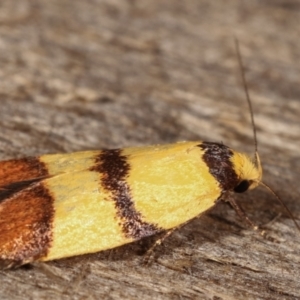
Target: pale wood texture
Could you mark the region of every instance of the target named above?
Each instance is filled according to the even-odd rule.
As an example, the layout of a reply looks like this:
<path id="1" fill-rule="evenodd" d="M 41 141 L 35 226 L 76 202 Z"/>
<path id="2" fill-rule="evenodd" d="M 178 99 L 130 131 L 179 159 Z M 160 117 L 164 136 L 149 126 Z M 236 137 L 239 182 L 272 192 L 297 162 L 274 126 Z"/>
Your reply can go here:
<path id="1" fill-rule="evenodd" d="M 223 142 L 237 150 L 253 152 L 252 133 L 234 47 L 233 36 L 237 36 L 240 41 L 256 118 L 260 152 L 265 172 L 264 178 L 280 195 L 296 217 L 300 217 L 300 140 L 300 25 L 300 4 L 297 0 L 251 1 L 228 0 L 224 1 L 199 0 L 179 1 L 144 0 L 134 1 L 83 1 L 77 0 L 25 1 L 0 1 L 0 159 L 47 153 L 141 145 L 200 139 Z M 223 203 L 218 204 L 213 210 L 174 233 L 156 252 L 156 260 L 148 267 L 143 266 L 141 253 L 154 242 L 155 238 L 107 252 L 62 260 L 31 268 L 0 272 L 0 299 L 300 299 L 300 236 L 292 221 L 270 193 L 260 187 L 255 191 L 240 196 L 239 201 L 253 221 L 264 225 L 282 212 L 282 215 L 266 226 L 266 233 L 276 241 L 266 239 L 246 227 L 231 208 Z"/>

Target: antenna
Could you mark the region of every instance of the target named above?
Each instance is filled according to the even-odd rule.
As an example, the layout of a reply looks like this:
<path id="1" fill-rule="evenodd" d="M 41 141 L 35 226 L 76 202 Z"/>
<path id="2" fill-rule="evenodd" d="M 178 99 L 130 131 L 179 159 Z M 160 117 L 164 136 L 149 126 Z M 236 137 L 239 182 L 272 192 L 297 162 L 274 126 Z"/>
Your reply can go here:
<path id="1" fill-rule="evenodd" d="M 235 36 L 235 45 L 236 51 L 238 58 L 239 66 L 240 68 L 243 85 L 246 96 L 247 101 L 249 108 L 251 118 L 252 128 L 253 129 L 254 145 L 255 154 L 254 161 L 255 165 L 257 166 L 259 165 L 258 150 L 257 136 L 256 132 L 256 128 L 254 118 L 253 110 L 249 94 L 247 82 L 245 76 L 245 69 L 243 64 L 242 57 L 240 51 L 239 42 L 237 38 Z"/>
<path id="2" fill-rule="evenodd" d="M 269 192 L 273 194 L 279 202 L 285 209 L 290 217 L 293 221 L 299 231 L 300 231 L 300 227 L 296 221 L 292 213 L 286 205 L 278 195 L 273 191 L 271 187 L 264 183 L 264 182 L 261 181 L 259 182 L 258 183 L 263 186 L 268 190 L 269 190 Z"/>
<path id="3" fill-rule="evenodd" d="M 250 113 L 253 132 L 254 141 L 255 155 L 254 162 L 256 166 L 260 169 L 260 173 L 262 172 L 261 165 L 258 153 L 258 149 L 257 136 L 255 123 L 254 118 L 253 110 L 249 94 L 247 82 L 245 76 L 245 71 L 239 46 L 239 42 L 237 38 L 235 36 L 235 46 L 239 64 L 243 85 L 245 92 L 248 105 Z M 275 196 L 275 197 L 284 208 L 293 221 L 299 231 L 300 231 L 300 227 L 296 221 L 292 213 L 285 204 L 282 200 L 272 189 L 272 188 L 265 183 L 261 181 L 258 181 L 258 185 L 259 184 L 265 187 L 269 192 Z"/>

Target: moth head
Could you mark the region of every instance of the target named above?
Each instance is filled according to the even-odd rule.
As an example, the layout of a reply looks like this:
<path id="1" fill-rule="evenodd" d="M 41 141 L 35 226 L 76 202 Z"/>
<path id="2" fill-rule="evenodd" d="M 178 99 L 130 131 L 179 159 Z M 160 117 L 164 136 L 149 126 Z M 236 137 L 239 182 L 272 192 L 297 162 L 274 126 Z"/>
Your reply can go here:
<path id="1" fill-rule="evenodd" d="M 239 180 L 237 185 L 232 189 L 237 193 L 242 193 L 255 188 L 260 184 L 262 177 L 262 169 L 258 153 L 256 153 L 254 161 L 248 156 L 242 153 L 235 153 L 231 159 L 234 167 Z"/>

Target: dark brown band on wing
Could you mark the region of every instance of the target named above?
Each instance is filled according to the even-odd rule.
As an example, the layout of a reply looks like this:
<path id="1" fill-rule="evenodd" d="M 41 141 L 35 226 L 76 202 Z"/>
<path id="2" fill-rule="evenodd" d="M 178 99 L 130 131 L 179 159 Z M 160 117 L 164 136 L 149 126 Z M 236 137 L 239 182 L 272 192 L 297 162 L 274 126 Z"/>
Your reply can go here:
<path id="1" fill-rule="evenodd" d="M 28 158 L 17 159 L 5 161 L 0 162 L 0 187 L 2 187 L 18 182 L 26 181 L 34 179 L 48 176 L 47 168 L 44 163 L 40 161 L 38 157 L 26 157 Z"/>
<path id="2" fill-rule="evenodd" d="M 15 267 L 38 259 L 47 255 L 49 249 L 52 241 L 52 227 L 54 215 L 54 208 L 53 204 L 54 200 L 47 188 L 43 184 L 42 182 L 38 182 L 27 188 L 15 194 L 1 203 L 0 208 L 0 267 L 4 268 Z"/>
<path id="3" fill-rule="evenodd" d="M 103 150 L 96 158 L 96 165 L 89 170 L 99 172 L 101 175 L 101 185 L 105 190 L 110 191 L 117 211 L 117 215 L 120 221 L 119 223 L 123 231 L 124 235 L 128 238 L 140 239 L 140 238 L 151 235 L 162 230 L 157 226 L 143 221 L 141 213 L 135 209 L 134 202 L 131 195 L 130 188 L 126 181 L 126 179 L 130 171 L 130 165 L 127 160 L 126 156 L 122 155 L 121 150 L 118 149 L 114 150 Z"/>
<path id="4" fill-rule="evenodd" d="M 233 164 L 230 159 L 233 155 L 232 150 L 228 147 L 222 144 L 209 142 L 204 142 L 198 145 L 204 152 L 203 156 L 203 160 L 207 165 L 210 172 L 219 183 L 222 190 L 225 191 L 232 190 L 239 184 L 239 179 L 234 169 Z"/>

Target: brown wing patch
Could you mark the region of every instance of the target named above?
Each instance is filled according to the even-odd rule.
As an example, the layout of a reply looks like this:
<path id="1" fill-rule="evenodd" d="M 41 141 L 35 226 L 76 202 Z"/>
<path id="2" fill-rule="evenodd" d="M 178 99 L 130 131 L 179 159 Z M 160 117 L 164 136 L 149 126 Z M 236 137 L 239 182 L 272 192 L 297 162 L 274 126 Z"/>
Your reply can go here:
<path id="1" fill-rule="evenodd" d="M 3 189 L 8 186 L 17 182 L 28 181 L 34 179 L 48 176 L 47 168 L 44 163 L 41 162 L 38 157 L 27 157 L 27 158 L 4 161 L 0 162 L 0 188 Z"/>
<path id="2" fill-rule="evenodd" d="M 51 244 L 52 236 L 52 224 L 54 215 L 53 202 L 54 200 L 48 190 L 41 181 L 33 184 L 20 192 L 16 193 L 11 197 L 4 200 L 0 205 L 0 267 L 3 268 L 15 267 L 38 259 L 46 255 Z"/>

